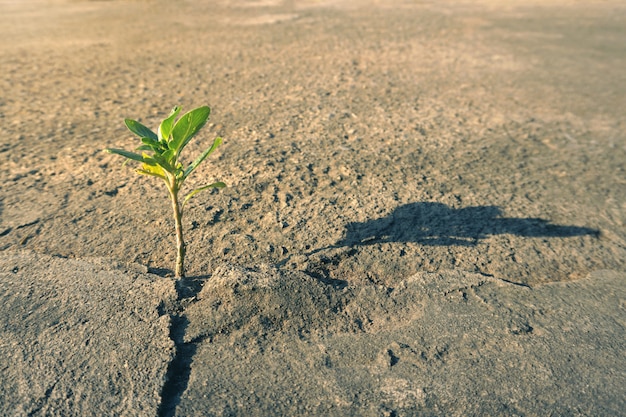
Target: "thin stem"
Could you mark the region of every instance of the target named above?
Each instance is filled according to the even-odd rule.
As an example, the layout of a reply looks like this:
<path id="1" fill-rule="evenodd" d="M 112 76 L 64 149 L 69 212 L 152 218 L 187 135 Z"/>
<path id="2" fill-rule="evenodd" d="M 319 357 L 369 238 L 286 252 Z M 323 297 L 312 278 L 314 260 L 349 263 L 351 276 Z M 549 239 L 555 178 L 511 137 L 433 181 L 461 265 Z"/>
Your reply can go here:
<path id="1" fill-rule="evenodd" d="M 174 214 L 177 250 L 177 255 L 175 271 L 175 275 L 177 278 L 181 278 L 185 277 L 184 261 L 185 259 L 186 247 L 183 236 L 182 221 L 182 214 L 183 216 L 182 208 L 178 200 L 178 190 L 175 185 L 173 188 L 169 188 L 172 204 Z"/>

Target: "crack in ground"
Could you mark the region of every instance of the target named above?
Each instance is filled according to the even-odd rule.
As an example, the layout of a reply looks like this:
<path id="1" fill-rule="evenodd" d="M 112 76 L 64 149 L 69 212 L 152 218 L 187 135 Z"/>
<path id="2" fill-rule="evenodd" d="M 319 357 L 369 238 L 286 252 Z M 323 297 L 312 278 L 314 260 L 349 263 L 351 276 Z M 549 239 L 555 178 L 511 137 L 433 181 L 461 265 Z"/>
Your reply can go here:
<path id="1" fill-rule="evenodd" d="M 176 408 L 179 403 L 183 393 L 187 388 L 191 372 L 191 364 L 197 349 L 195 341 L 184 343 L 184 337 L 185 331 L 189 323 L 188 319 L 183 315 L 171 315 L 170 338 L 175 342 L 175 354 L 168 367 L 166 378 L 161 394 L 161 403 L 158 410 L 157 417 L 171 417 L 175 415 Z"/>
<path id="2" fill-rule="evenodd" d="M 185 309 L 196 301 L 196 297 L 202 288 L 202 284 L 209 277 L 197 277 L 195 278 L 182 278 L 176 282 L 177 302 L 175 311 L 170 312 L 170 320 L 171 320 L 169 337 L 175 343 L 175 353 L 173 358 L 169 363 L 164 384 L 161 393 L 161 401 L 157 413 L 157 417 L 173 417 L 182 396 L 188 386 L 193 358 L 197 350 L 197 344 L 202 340 L 183 341 L 189 322 L 184 313 Z"/>

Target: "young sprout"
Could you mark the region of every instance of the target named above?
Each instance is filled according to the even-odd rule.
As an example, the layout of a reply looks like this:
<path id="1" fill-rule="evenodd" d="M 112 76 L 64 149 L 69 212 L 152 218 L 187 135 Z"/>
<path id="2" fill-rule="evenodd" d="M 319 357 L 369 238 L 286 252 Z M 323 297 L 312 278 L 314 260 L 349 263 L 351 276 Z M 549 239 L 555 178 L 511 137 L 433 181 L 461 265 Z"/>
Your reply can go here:
<path id="1" fill-rule="evenodd" d="M 179 196 L 183 183 L 205 158 L 213 152 L 222 142 L 222 138 L 216 138 L 211 146 L 195 159 L 186 169 L 179 160 L 180 153 L 195 135 L 207 122 L 210 112 L 210 108 L 205 106 L 194 109 L 185 114 L 175 121 L 182 108 L 176 106 L 171 112 L 167 118 L 162 121 L 156 133 L 135 120 L 126 119 L 125 123 L 129 130 L 140 138 L 142 145 L 135 149 L 142 154 L 114 148 L 106 148 L 106 152 L 123 156 L 129 160 L 141 162 L 140 168 L 134 170 L 139 174 L 161 178 L 165 183 L 171 200 L 175 222 L 177 253 L 175 272 L 176 277 L 181 278 L 185 276 L 184 264 L 186 249 L 183 235 L 182 220 L 185 205 L 189 199 L 201 191 L 212 188 L 221 188 L 226 186 L 223 182 L 217 182 L 197 188 L 186 194 L 181 202 Z"/>

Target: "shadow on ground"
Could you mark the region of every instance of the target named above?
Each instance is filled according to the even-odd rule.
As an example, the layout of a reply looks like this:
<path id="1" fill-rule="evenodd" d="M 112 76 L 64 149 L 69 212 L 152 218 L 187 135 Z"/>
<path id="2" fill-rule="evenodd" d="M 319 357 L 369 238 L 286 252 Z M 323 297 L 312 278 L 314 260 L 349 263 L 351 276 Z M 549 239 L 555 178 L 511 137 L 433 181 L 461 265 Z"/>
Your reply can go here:
<path id="1" fill-rule="evenodd" d="M 526 237 L 540 237 L 561 238 L 587 235 L 598 236 L 600 232 L 592 228 L 552 224 L 548 221 L 540 218 L 512 218 L 502 217 L 502 210 L 496 206 L 479 206 L 456 209 L 441 203 L 420 202 L 409 204 L 399 207 L 386 217 L 362 222 L 349 223 L 346 227 L 346 236 L 334 246 L 360 246 L 378 243 L 401 242 L 415 242 L 423 245 L 442 246 L 474 246 L 481 240 L 491 235 L 508 234 Z"/>

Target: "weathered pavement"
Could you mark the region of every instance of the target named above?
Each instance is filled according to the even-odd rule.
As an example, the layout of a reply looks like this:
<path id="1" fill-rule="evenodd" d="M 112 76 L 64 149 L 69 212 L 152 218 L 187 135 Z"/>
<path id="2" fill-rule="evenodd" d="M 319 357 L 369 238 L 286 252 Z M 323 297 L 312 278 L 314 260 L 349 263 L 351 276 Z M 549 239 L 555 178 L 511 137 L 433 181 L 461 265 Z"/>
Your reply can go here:
<path id="1" fill-rule="evenodd" d="M 176 297 L 173 282 L 146 273 L 137 265 L 136 270 L 112 266 L 111 262 L 67 259 L 38 255 L 31 252 L 0 252 L 0 304 L 2 320 L 0 326 L 0 416 L 66 415 L 81 416 L 96 415 L 155 415 L 161 399 L 161 391 L 168 365 L 174 354 L 174 344 L 169 337 L 169 316 L 159 314 L 159 306 Z"/>
<path id="2" fill-rule="evenodd" d="M 598 271 L 581 280 L 529 288 L 466 272 L 418 273 L 394 288 L 379 286 L 352 286 L 337 282 L 324 283 L 301 272 L 262 267 L 251 269 L 222 265 L 199 291 L 178 285 L 178 295 L 172 280 L 152 275 L 137 265 L 122 266 L 106 260 L 72 260 L 26 252 L 0 251 L 0 302 L 3 318 L 0 333 L 0 415 L 182 415 L 544 415 L 548 410 L 558 415 L 624 416 L 626 297 L 624 272 Z"/>

